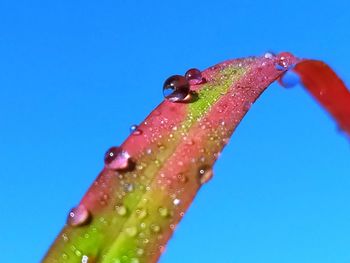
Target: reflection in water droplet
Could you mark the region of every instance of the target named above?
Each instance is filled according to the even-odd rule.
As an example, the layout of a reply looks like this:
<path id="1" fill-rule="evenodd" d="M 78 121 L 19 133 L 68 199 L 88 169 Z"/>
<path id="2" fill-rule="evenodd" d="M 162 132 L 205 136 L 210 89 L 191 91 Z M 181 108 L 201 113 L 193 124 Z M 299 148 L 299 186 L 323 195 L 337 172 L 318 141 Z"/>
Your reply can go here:
<path id="1" fill-rule="evenodd" d="M 199 179 L 201 184 L 207 183 L 213 176 L 213 172 L 211 168 L 209 167 L 203 167 L 199 169 Z"/>
<path id="2" fill-rule="evenodd" d="M 112 147 L 106 152 L 104 160 L 106 168 L 114 170 L 122 170 L 128 168 L 128 167 L 130 163 L 130 155 L 120 147 Z"/>
<path id="3" fill-rule="evenodd" d="M 164 82 L 163 89 L 163 94 L 165 98 L 172 102 L 179 102 L 184 101 L 187 96 L 188 96 L 190 91 L 189 84 L 185 77 L 179 75 L 175 75 L 170 77 Z"/>
<path id="4" fill-rule="evenodd" d="M 130 128 L 130 133 L 133 135 L 141 135 L 142 133 L 142 132 L 138 127 L 137 125 L 132 125 Z"/>
<path id="5" fill-rule="evenodd" d="M 87 208 L 83 205 L 79 205 L 71 210 L 68 215 L 67 222 L 68 225 L 73 226 L 80 226 L 85 224 L 89 221 L 90 217 L 90 214 Z"/>
<path id="6" fill-rule="evenodd" d="M 195 68 L 191 68 L 193 69 L 189 69 L 185 74 L 185 77 L 189 82 L 192 85 L 200 84 L 203 80 L 202 76 L 201 71 Z"/>
<path id="7" fill-rule="evenodd" d="M 293 69 L 289 70 L 279 79 L 279 83 L 284 87 L 286 88 L 290 88 L 295 86 L 299 84 L 301 80 L 300 81 L 300 77 Z"/>

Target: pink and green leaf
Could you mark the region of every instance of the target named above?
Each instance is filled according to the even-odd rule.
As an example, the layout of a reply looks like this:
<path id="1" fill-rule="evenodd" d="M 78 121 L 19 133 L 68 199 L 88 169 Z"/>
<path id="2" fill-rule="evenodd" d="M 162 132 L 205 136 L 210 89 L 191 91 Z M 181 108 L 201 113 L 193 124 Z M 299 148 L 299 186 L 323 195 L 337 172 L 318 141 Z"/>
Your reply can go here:
<path id="1" fill-rule="evenodd" d="M 163 251 L 169 239 L 203 183 L 207 182 L 212 176 L 212 167 L 237 126 L 254 102 L 269 85 L 294 66 L 293 70 L 299 74 L 304 85 L 337 121 L 342 129 L 350 135 L 350 94 L 342 82 L 329 67 L 320 61 L 301 60 L 288 53 L 283 53 L 277 56 L 253 57 L 226 61 L 204 70 L 202 74 L 205 81 L 200 84 L 191 86 L 192 97 L 187 101 L 176 103 L 165 100 L 150 114 L 126 140 L 121 147 L 131 158 L 127 169 L 121 170 L 103 169 L 81 201 L 80 206 L 87 209 L 89 217 L 83 224 L 75 225 L 69 224 L 65 226 L 48 252 L 43 262 L 105 262 L 111 263 L 141 262 L 156 262 Z"/>

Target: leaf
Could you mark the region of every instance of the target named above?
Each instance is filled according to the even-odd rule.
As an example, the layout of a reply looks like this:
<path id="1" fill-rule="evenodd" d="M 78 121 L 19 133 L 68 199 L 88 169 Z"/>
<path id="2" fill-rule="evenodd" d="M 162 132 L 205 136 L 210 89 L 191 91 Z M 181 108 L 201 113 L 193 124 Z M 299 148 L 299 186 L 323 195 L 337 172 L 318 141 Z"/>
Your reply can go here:
<path id="1" fill-rule="evenodd" d="M 124 168 L 115 170 L 105 167 L 87 192 L 76 210 L 72 211 L 73 219 L 65 226 L 48 252 L 43 262 L 124 262 L 156 262 L 173 232 L 203 183 L 209 181 L 212 176 L 212 167 L 237 126 L 254 102 L 270 83 L 281 77 L 286 71 L 296 64 L 295 70 L 309 90 L 325 107 L 339 123 L 343 129 L 349 132 L 349 93 L 331 69 L 321 62 L 304 60 L 299 60 L 289 53 L 282 53 L 277 56 L 270 55 L 225 61 L 201 72 L 205 81 L 197 85 L 191 85 L 192 96 L 189 101 L 176 103 L 165 100 L 147 117 L 116 151 L 120 151 L 125 158 L 130 157 Z M 328 99 L 323 95 L 319 95 L 320 90 L 326 92 Z M 343 103 L 334 102 L 340 98 Z"/>

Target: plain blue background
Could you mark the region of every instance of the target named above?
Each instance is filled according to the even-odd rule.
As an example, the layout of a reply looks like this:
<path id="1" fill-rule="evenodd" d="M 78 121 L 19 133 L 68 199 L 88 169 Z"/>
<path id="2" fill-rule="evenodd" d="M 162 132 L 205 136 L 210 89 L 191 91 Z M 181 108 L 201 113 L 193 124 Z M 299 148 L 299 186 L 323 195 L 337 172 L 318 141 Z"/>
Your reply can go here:
<path id="1" fill-rule="evenodd" d="M 183 73 L 190 67 L 205 68 L 226 59 L 261 54 L 267 50 L 280 51 L 289 50 L 300 56 L 321 59 L 329 63 L 346 82 L 350 84 L 350 21 L 348 1 L 152 1 L 19 1 L 1 0 L 0 5 L 0 208 L 0 238 L 1 262 L 39 262 L 63 224 L 68 210 L 79 201 L 102 167 L 103 154 L 109 146 L 120 144 L 128 134 L 130 125 L 141 121 L 162 99 L 162 82 L 170 75 Z M 273 84 L 253 107 L 241 124 L 215 167 L 215 178 L 203 187 L 169 244 L 160 262 L 304 263 L 335 263 L 350 262 L 350 189 L 349 140 L 337 130 L 336 125 L 300 86 L 287 90 Z"/>

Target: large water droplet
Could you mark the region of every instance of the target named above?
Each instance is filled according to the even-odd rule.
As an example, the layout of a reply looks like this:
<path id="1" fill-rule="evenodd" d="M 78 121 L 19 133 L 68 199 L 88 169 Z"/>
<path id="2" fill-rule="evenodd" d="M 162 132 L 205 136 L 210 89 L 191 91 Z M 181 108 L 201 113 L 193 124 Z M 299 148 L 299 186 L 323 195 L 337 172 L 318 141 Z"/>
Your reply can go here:
<path id="1" fill-rule="evenodd" d="M 116 170 L 122 170 L 128 168 L 128 167 L 130 163 L 130 155 L 120 147 L 112 147 L 106 152 L 104 160 L 106 168 Z"/>
<path id="2" fill-rule="evenodd" d="M 278 54 L 276 58 L 276 62 L 275 66 L 277 70 L 284 70 L 289 69 L 293 66 L 292 61 L 294 58 L 294 57 L 291 53 L 287 52 L 283 52 L 279 54 Z"/>
<path id="3" fill-rule="evenodd" d="M 83 205 L 80 205 L 72 209 L 71 210 L 68 215 L 67 222 L 70 226 L 80 226 L 85 224 L 88 223 L 88 222 L 90 218 L 90 214 L 87 208 Z"/>
<path id="4" fill-rule="evenodd" d="M 184 100 L 188 96 L 190 91 L 189 84 L 189 83 L 185 77 L 179 75 L 175 75 L 170 77 L 164 82 L 163 89 L 163 94 L 165 98 L 172 102 L 180 102 Z"/>
<path id="5" fill-rule="evenodd" d="M 194 85 L 202 83 L 203 79 L 202 76 L 201 71 L 195 68 L 191 68 L 193 69 L 189 69 L 185 74 L 185 77 L 191 85 Z"/>
<path id="6" fill-rule="evenodd" d="M 199 179 L 201 184 L 207 183 L 211 178 L 212 180 L 213 174 L 213 170 L 209 167 L 204 166 L 199 169 Z"/>
<path id="7" fill-rule="evenodd" d="M 130 126 L 130 133 L 133 135 L 141 135 L 142 133 L 142 132 L 137 125 L 134 125 Z"/>
<path id="8" fill-rule="evenodd" d="M 300 83 L 300 77 L 296 72 L 291 69 L 292 70 L 288 70 L 279 80 L 279 82 L 282 86 L 286 88 L 290 88 L 295 86 Z"/>

